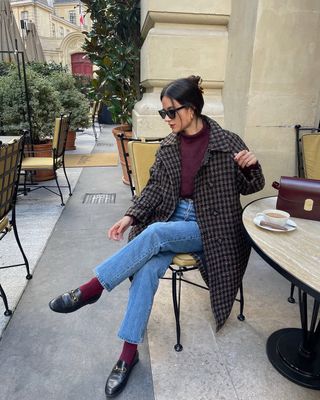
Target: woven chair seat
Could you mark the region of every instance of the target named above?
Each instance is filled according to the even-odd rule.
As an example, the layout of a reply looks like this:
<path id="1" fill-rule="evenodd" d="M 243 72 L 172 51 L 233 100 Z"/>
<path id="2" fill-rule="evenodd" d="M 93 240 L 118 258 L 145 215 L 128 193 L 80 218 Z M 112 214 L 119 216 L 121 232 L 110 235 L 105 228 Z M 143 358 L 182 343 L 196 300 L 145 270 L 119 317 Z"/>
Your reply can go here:
<path id="1" fill-rule="evenodd" d="M 22 168 L 23 170 L 44 169 L 53 169 L 54 165 L 54 162 L 52 157 L 27 157 L 23 159 L 22 164 Z"/>
<path id="2" fill-rule="evenodd" d="M 195 265 L 197 261 L 196 260 L 191 254 L 186 253 L 182 253 L 180 254 L 176 254 L 174 258 L 173 259 L 172 263 L 180 267 L 193 266 Z"/>

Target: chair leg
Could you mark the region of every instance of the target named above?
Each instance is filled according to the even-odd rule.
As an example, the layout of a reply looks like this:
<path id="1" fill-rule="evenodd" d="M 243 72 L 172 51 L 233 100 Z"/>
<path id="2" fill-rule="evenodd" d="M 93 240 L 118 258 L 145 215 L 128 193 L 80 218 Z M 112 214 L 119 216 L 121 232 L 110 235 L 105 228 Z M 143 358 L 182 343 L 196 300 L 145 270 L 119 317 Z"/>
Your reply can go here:
<path id="1" fill-rule="evenodd" d="M 27 174 L 28 173 L 25 169 L 24 173 L 24 177 L 23 192 L 24 196 L 28 195 L 27 194 L 27 186 L 26 188 Z"/>
<path id="2" fill-rule="evenodd" d="M 58 180 L 57 174 L 55 170 L 54 173 L 55 179 L 59 193 L 61 200 L 61 206 L 64 206 L 65 205 L 63 199 L 63 197 L 60 187 Z"/>
<path id="3" fill-rule="evenodd" d="M 69 180 L 67 176 L 65 166 L 64 161 L 64 159 L 62 164 L 65 177 L 68 185 L 69 191 L 69 196 L 72 196 L 71 187 Z"/>
<path id="4" fill-rule="evenodd" d="M 174 309 L 174 313 L 176 322 L 176 332 L 177 342 L 174 347 L 175 351 L 179 352 L 183 350 L 183 347 L 180 342 L 181 329 L 180 328 L 180 306 L 181 284 L 181 280 L 177 279 L 177 271 L 173 270 L 172 273 L 172 296 Z M 177 280 L 179 280 L 179 293 L 177 297 L 177 294 Z"/>
<path id="5" fill-rule="evenodd" d="M 12 315 L 12 311 L 9 309 L 6 295 L 0 283 L 0 297 L 2 297 L 5 308 L 4 316 L 8 316 Z"/>
<path id="6" fill-rule="evenodd" d="M 239 319 L 237 320 L 244 321 L 245 319 L 245 317 L 243 313 L 244 307 L 244 300 L 243 289 L 243 285 L 241 281 L 240 288 L 240 301 L 239 299 L 240 305 L 240 312 L 237 317 Z"/>
<path id="7" fill-rule="evenodd" d="M 21 244 L 17 229 L 16 222 L 15 205 L 12 210 L 12 218 L 11 225 L 12 223 L 15 238 L 21 253 L 24 260 L 24 263 L 26 267 L 27 272 L 26 279 L 28 280 L 32 279 L 32 274 L 30 273 L 29 264 L 28 260 L 25 254 Z"/>
<path id="8" fill-rule="evenodd" d="M 28 280 L 32 279 L 32 274 L 30 273 L 29 264 L 28 260 L 25 254 L 20 241 L 17 230 L 16 225 L 17 224 L 13 223 L 13 227 L 14 233 L 16 240 L 17 243 L 24 260 L 24 263 L 26 267 L 27 272 L 26 279 Z"/>
<path id="9" fill-rule="evenodd" d="M 97 143 L 98 140 L 97 133 L 95 125 L 91 126 L 93 127 L 93 129 L 95 141 Z"/>
<path id="10" fill-rule="evenodd" d="M 291 286 L 290 295 L 288 298 L 288 302 L 293 304 L 294 302 L 295 304 L 295 298 L 293 297 L 294 293 L 295 286 L 292 282 Z"/>

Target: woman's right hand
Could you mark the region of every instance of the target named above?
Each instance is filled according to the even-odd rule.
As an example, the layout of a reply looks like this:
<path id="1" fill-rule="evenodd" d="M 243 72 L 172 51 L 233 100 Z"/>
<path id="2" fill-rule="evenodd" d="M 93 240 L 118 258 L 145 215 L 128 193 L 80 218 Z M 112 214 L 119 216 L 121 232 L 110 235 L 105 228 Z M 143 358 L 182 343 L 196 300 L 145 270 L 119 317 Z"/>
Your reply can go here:
<path id="1" fill-rule="evenodd" d="M 118 241 L 123 239 L 123 233 L 131 226 L 133 222 L 133 218 L 130 216 L 125 216 L 122 218 L 111 227 L 108 231 L 108 238 L 112 240 Z"/>

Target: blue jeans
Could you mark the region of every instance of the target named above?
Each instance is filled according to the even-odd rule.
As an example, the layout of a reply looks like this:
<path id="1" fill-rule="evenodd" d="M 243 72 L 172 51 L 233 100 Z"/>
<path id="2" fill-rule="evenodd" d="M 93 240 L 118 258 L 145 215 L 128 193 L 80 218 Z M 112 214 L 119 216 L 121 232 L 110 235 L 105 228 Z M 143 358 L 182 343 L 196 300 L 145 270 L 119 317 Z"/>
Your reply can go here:
<path id="1" fill-rule="evenodd" d="M 127 278 L 133 276 L 129 293 L 127 309 L 118 334 L 121 339 L 131 343 L 138 343 L 142 342 L 152 307 L 154 295 L 158 287 L 160 278 L 164 276 L 167 269 L 176 253 L 197 252 L 202 252 L 202 243 L 193 205 L 192 200 L 180 200 L 173 215 L 168 222 L 157 222 L 152 224 L 116 253 L 95 268 L 95 273 L 101 284 L 109 291 Z"/>

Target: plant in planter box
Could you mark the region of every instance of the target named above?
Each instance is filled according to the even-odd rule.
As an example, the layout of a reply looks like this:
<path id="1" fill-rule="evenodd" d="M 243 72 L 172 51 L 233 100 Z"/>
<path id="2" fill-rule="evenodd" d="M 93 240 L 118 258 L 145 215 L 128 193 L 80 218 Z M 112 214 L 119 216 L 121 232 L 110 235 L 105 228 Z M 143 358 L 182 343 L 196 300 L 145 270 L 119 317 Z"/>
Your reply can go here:
<path id="1" fill-rule="evenodd" d="M 140 74 L 140 49 L 141 45 L 140 24 L 140 2 L 136 0 L 99 0 L 94 2 L 86 0 L 82 2 L 86 5 L 93 21 L 92 30 L 86 33 L 84 48 L 93 64 L 98 67 L 96 75 L 92 81 L 93 91 L 98 99 L 102 100 L 109 108 L 114 122 L 121 124 L 120 131 L 124 129 L 123 124 L 128 124 L 131 131 L 132 111 L 135 104 L 141 97 Z M 128 184 L 125 168 L 123 181 Z M 122 151 L 120 151 L 120 159 Z"/>
<path id="2" fill-rule="evenodd" d="M 70 132 L 68 136 L 72 135 L 73 143 L 67 143 L 67 150 L 75 149 L 74 143 L 76 130 L 80 128 L 87 128 L 89 125 L 89 102 L 83 93 L 82 94 L 76 86 L 75 78 L 69 72 L 54 72 L 48 77 L 53 86 L 59 93 L 59 99 L 62 106 L 63 113 L 71 113 L 70 126 Z"/>
<path id="3" fill-rule="evenodd" d="M 34 156 L 51 156 L 51 139 L 53 134 L 55 119 L 61 112 L 61 104 L 59 100 L 59 94 L 48 80 L 33 70 L 27 66 L 26 73 L 31 115 L 32 140 Z M 17 67 L 15 66 L 10 69 L 8 74 L 0 77 L 0 106 L 1 122 L 3 126 L 3 130 L 10 135 L 19 135 L 22 129 L 29 129 L 27 114 L 27 106 L 25 101 L 24 84 L 19 78 Z M 42 172 L 37 173 L 34 179 L 38 181 L 43 180 L 54 179 L 54 171 Z M 26 151 L 31 150 L 27 145 Z"/>
<path id="4" fill-rule="evenodd" d="M 59 94 L 49 81 L 34 71 L 27 67 L 26 72 L 31 113 L 32 131 L 32 142 L 35 144 L 46 141 L 52 137 L 55 120 L 55 118 L 61 111 L 61 104 L 59 100 Z M 22 129 L 29 129 L 27 118 L 27 106 L 25 100 L 24 87 L 23 83 L 19 78 L 17 67 L 15 66 L 10 69 L 9 73 L 0 77 L 0 113 L 4 131 L 11 135 L 18 135 Z"/>

